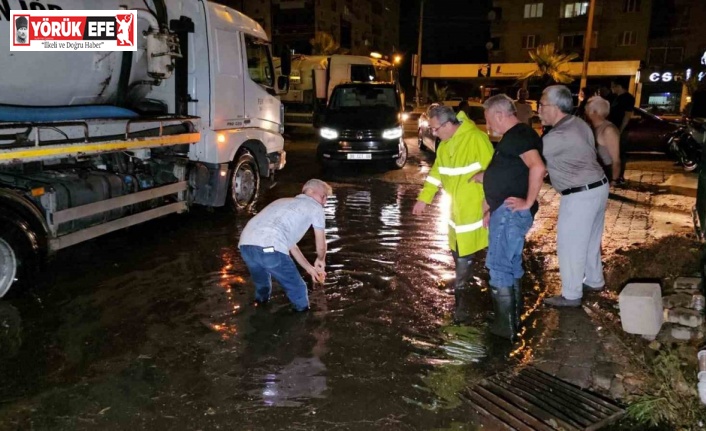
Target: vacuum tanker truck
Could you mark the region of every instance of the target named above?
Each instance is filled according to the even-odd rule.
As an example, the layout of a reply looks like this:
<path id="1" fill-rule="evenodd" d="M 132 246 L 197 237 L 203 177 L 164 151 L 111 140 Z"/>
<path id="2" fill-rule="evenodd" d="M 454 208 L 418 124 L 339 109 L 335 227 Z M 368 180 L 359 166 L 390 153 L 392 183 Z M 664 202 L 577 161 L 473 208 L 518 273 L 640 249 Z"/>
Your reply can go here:
<path id="1" fill-rule="evenodd" d="M 59 250 L 117 230 L 170 214 L 185 212 L 192 205 L 246 209 L 255 203 L 262 182 L 284 167 L 283 108 L 276 94 L 286 92 L 290 65 L 288 55 L 282 55 L 282 76 L 275 79 L 271 46 L 261 25 L 236 10 L 204 0 L 40 0 L 36 1 L 0 0 L 0 141 L 0 297 L 34 273 L 35 264 Z M 10 13 L 28 9 L 52 11 L 136 10 L 136 51 L 13 51 L 10 46 L 14 29 Z"/>

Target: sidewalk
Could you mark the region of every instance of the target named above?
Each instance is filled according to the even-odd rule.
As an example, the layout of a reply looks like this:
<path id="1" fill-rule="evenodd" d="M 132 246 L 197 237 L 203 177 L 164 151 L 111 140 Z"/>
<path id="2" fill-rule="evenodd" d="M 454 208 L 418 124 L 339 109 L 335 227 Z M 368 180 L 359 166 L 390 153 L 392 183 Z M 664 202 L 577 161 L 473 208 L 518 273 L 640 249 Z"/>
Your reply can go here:
<path id="1" fill-rule="evenodd" d="M 608 276 L 605 292 L 584 294 L 584 307 L 576 309 L 556 309 L 538 305 L 529 320 L 542 321 L 543 334 L 533 334 L 531 329 L 527 330 L 525 353 L 538 368 L 581 387 L 590 388 L 619 399 L 640 383 L 638 378 L 631 379 L 630 366 L 620 339 L 602 327 L 594 312 L 599 307 L 598 300 L 605 306 L 606 301 L 617 307 L 619 285 Z M 683 173 L 669 161 L 631 163 L 626 174 L 628 185 L 622 189 L 616 188 L 611 190 L 607 207 L 603 247 L 604 264 L 630 248 L 647 246 L 660 238 L 670 235 L 688 235 L 694 231 L 690 213 L 696 198 L 682 194 L 695 194 L 696 175 Z M 556 225 L 560 195 L 545 183 L 540 193 L 540 209 L 528 237 L 527 256 L 544 268 L 544 273 L 535 289 L 539 294 L 538 304 L 544 295 L 559 294 L 561 285 L 556 254 Z M 674 188 L 674 177 L 678 178 L 678 188 Z M 611 268 L 606 265 L 606 275 Z"/>

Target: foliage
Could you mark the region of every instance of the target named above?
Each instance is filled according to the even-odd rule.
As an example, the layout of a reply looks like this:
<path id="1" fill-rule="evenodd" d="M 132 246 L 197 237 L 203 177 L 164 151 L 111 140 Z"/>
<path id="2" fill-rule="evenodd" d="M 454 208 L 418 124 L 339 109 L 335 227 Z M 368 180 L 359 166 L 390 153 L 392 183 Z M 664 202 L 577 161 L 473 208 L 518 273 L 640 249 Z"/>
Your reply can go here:
<path id="1" fill-rule="evenodd" d="M 649 365 L 651 377 L 648 381 L 648 386 L 645 391 L 645 395 L 639 396 L 627 409 L 628 416 L 638 424 L 655 427 L 668 425 L 672 429 L 684 430 L 701 429 L 698 424 L 706 421 L 706 414 L 703 410 L 698 396 L 691 391 L 686 391 L 679 387 L 695 387 L 697 382 L 686 379 L 683 365 L 678 352 L 674 350 L 664 350 Z"/>
<path id="2" fill-rule="evenodd" d="M 314 37 L 309 41 L 312 47 L 312 53 L 320 55 L 327 55 L 338 54 L 342 53 L 340 46 L 336 41 L 331 34 L 321 31 L 317 31 Z"/>
<path id="3" fill-rule="evenodd" d="M 520 78 L 521 81 L 536 78 L 544 79 L 547 85 L 552 83 L 569 84 L 575 79 L 565 71 L 565 65 L 578 57 L 577 53 L 563 54 L 557 52 L 554 43 L 547 44 L 538 46 L 534 51 L 529 50 L 529 55 L 532 60 L 537 66 L 536 70 L 529 72 Z"/>
<path id="4" fill-rule="evenodd" d="M 432 96 L 433 102 L 442 102 L 446 100 L 449 92 L 448 86 L 441 86 L 434 82 L 433 85 L 433 92 Z"/>

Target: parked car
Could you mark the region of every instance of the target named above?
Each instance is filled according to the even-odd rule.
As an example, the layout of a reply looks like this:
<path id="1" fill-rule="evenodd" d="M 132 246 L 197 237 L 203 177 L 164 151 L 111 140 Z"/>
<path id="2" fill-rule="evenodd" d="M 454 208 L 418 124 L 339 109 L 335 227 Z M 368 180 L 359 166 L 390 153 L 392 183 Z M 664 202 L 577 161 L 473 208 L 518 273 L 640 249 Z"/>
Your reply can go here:
<path id="1" fill-rule="evenodd" d="M 429 122 L 426 113 L 420 115 L 418 123 L 418 142 L 420 149 L 435 152 L 439 141 L 439 139 L 433 135 L 432 131 L 428 128 Z M 482 104 L 477 102 L 470 102 L 468 110 L 469 118 L 474 121 L 478 128 L 488 134 L 488 132 L 484 115 L 484 108 Z M 500 138 L 489 134 L 489 137 L 492 142 L 497 142 Z"/>
<path id="2" fill-rule="evenodd" d="M 358 82 L 352 83 L 340 84 L 333 89 L 329 104 L 317 120 L 320 135 L 317 151 L 318 160 L 325 166 L 338 162 L 365 162 L 380 161 L 387 162 L 391 168 L 400 169 L 406 164 L 408 150 L 403 139 L 403 108 L 400 95 L 395 85 L 390 83 Z"/>
<path id="3" fill-rule="evenodd" d="M 624 143 L 626 152 L 631 153 L 659 153 L 670 154 L 669 143 L 670 135 L 678 128 L 678 124 L 674 122 L 668 121 L 641 108 L 634 108 L 634 113 L 624 130 Z"/>

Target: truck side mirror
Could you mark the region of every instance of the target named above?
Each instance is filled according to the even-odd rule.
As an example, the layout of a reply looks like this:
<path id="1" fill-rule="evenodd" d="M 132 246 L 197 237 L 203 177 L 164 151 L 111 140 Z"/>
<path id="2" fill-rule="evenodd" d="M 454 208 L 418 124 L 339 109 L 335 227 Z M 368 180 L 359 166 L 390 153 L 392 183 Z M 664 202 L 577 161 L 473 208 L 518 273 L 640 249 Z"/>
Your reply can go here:
<path id="1" fill-rule="evenodd" d="M 277 80 L 277 93 L 280 94 L 285 94 L 288 92 L 289 88 L 290 81 L 289 76 L 280 75 Z"/>
<path id="2" fill-rule="evenodd" d="M 291 63 L 292 55 L 289 46 L 285 45 L 282 50 L 280 57 L 281 61 L 281 66 L 280 64 L 282 75 L 287 76 L 291 75 Z"/>

